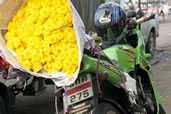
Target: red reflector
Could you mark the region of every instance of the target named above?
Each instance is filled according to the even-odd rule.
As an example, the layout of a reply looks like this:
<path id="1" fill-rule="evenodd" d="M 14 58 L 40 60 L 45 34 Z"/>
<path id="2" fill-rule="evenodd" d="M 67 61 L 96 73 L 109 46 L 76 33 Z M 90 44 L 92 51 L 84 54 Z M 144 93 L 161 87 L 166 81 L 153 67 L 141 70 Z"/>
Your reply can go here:
<path id="1" fill-rule="evenodd" d="M 78 92 L 87 88 L 91 87 L 91 83 L 90 82 L 86 82 L 88 83 L 85 83 L 81 85 L 71 89 L 67 91 L 66 92 L 67 97 L 68 96 L 74 93 Z"/>
<path id="2" fill-rule="evenodd" d="M 0 64 L 2 65 L 7 69 L 8 69 L 10 64 L 1 57 L 0 58 Z"/>

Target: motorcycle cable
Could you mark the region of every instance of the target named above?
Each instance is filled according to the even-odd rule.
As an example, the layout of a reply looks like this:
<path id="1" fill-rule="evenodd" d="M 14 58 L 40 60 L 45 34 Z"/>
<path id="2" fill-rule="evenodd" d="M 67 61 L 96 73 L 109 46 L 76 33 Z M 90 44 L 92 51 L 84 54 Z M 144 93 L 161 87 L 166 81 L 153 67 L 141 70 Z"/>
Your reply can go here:
<path id="1" fill-rule="evenodd" d="M 102 51 L 102 54 L 106 57 L 113 67 L 115 67 L 119 72 L 121 76 L 122 81 L 125 92 L 128 93 L 128 91 L 125 84 L 126 79 L 125 76 L 121 70 L 120 71 L 119 65 L 116 65 L 103 51 L 99 46 L 95 44 L 95 47 L 93 47 L 89 39 L 86 37 L 89 45 L 90 45 L 91 49 L 90 47 L 91 52 L 91 56 L 92 54 L 93 56 L 97 53 L 98 54 L 98 58 L 96 70 L 96 82 L 98 90 L 100 95 L 102 95 L 102 93 L 100 87 L 98 75 L 99 75 L 98 72 L 99 67 L 100 63 L 100 59 L 101 53 Z"/>
<path id="2" fill-rule="evenodd" d="M 108 57 L 98 45 L 95 45 L 98 47 L 96 48 L 100 50 L 99 53 L 100 53 L 101 50 L 102 54 L 109 60 L 109 61 L 113 66 L 114 67 L 118 70 L 121 76 L 122 81 L 124 88 L 127 94 L 127 91 L 128 93 L 125 83 L 126 79 L 125 76 L 121 70 L 120 71 L 119 65 L 117 65 Z"/>
<path id="3" fill-rule="evenodd" d="M 86 37 L 89 45 L 90 45 L 91 49 L 90 47 L 91 55 L 94 55 L 96 52 L 98 55 L 98 59 L 96 67 L 96 83 L 99 94 L 100 99 L 102 96 L 102 92 L 100 87 L 99 78 L 99 71 L 98 73 L 100 62 L 100 51 L 95 47 L 93 47 L 89 39 Z"/>
<path id="4" fill-rule="evenodd" d="M 97 52 L 98 56 L 98 59 L 96 69 L 96 82 L 99 94 L 101 97 L 102 93 L 100 87 L 99 80 L 99 76 L 98 78 L 99 72 L 98 71 L 100 63 L 100 57 L 101 53 L 99 52 L 102 52 L 104 56 L 108 59 L 111 64 L 111 65 L 115 66 L 115 69 L 116 67 L 119 72 L 121 76 L 122 81 L 124 88 L 124 89 L 126 92 L 127 93 L 128 92 L 126 87 L 125 82 L 126 79 L 123 77 L 125 77 L 123 73 L 120 69 L 119 66 L 115 65 L 115 64 L 102 50 L 99 46 L 95 44 L 95 47 L 93 47 L 89 39 L 86 37 L 89 45 L 90 45 L 91 49 L 90 47 L 91 52 L 91 56 L 92 54 L 94 56 Z"/>

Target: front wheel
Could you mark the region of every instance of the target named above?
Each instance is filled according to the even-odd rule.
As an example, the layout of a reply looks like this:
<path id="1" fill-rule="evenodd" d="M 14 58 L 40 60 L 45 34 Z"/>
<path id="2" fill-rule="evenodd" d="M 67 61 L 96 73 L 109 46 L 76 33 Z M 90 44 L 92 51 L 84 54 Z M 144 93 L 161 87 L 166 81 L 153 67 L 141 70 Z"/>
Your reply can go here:
<path id="1" fill-rule="evenodd" d="M 156 41 L 155 34 L 152 30 L 149 35 L 148 43 L 147 44 L 146 48 L 146 52 L 151 53 L 153 56 L 155 45 L 156 47 Z"/>
<path id="2" fill-rule="evenodd" d="M 159 114 L 166 114 L 166 113 L 161 104 L 159 106 Z"/>
<path id="3" fill-rule="evenodd" d="M 0 114 L 6 114 L 6 112 L 4 102 L 1 96 L 0 97 Z"/>
<path id="4" fill-rule="evenodd" d="M 96 108 L 95 109 L 94 113 L 92 114 L 121 114 L 121 113 L 116 107 L 109 103 L 105 102 L 98 104 Z"/>

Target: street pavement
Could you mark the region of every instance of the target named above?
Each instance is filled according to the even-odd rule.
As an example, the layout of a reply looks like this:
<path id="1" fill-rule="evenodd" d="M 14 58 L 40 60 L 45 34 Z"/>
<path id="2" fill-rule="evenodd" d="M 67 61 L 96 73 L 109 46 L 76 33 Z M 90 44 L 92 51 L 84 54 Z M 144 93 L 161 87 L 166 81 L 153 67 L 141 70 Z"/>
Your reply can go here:
<path id="1" fill-rule="evenodd" d="M 160 94 L 163 98 L 163 102 L 162 104 L 167 114 L 171 114 L 171 16 L 167 16 L 165 20 L 166 21 L 161 21 L 160 26 L 160 35 L 158 39 L 157 37 L 157 43 L 156 54 L 155 52 L 153 60 L 154 60 L 158 61 L 156 63 L 152 65 L 153 76 L 153 80 L 156 85 L 156 87 Z"/>
<path id="2" fill-rule="evenodd" d="M 55 103 L 54 90 L 54 86 L 47 86 L 46 91 L 45 93 L 41 94 L 38 96 L 22 96 L 20 93 L 19 97 L 18 95 L 16 99 L 17 105 L 16 114 L 55 114 Z"/>
<path id="3" fill-rule="evenodd" d="M 171 108 L 170 110 L 171 104 L 171 15 L 170 17 L 166 17 L 165 21 L 161 20 L 160 27 L 160 35 L 158 39 L 157 37 L 157 46 L 156 51 L 152 60 L 153 62 L 152 68 L 153 74 L 153 80 L 157 89 L 162 97 L 163 97 L 163 102 L 162 104 L 167 114 L 171 114 Z M 16 114 L 55 114 L 54 95 L 54 87 L 52 86 L 48 86 L 47 90 L 45 93 L 35 97 L 36 96 L 30 97 L 24 97 L 21 95 L 17 96 L 17 100 L 16 98 L 17 103 L 17 107 Z"/>

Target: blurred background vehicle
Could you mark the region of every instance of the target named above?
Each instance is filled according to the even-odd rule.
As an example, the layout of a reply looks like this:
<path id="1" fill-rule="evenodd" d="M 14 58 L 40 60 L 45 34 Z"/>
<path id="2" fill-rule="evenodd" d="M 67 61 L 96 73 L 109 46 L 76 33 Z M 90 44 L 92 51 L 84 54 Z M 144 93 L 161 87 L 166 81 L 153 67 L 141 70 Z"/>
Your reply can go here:
<path id="1" fill-rule="evenodd" d="M 156 1 L 152 0 L 154 1 L 144 0 L 138 0 L 140 1 L 136 1 L 136 3 L 135 8 L 137 12 L 142 11 L 143 11 L 143 14 L 141 15 L 148 15 L 152 13 L 156 14 L 155 15 L 155 18 L 144 23 L 140 25 L 140 27 L 144 40 L 146 47 L 146 52 L 153 54 L 154 50 L 156 46 L 156 39 L 159 35 L 159 17 L 158 13 L 159 7 L 159 1 Z"/>

